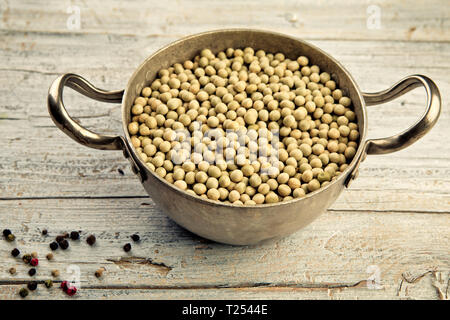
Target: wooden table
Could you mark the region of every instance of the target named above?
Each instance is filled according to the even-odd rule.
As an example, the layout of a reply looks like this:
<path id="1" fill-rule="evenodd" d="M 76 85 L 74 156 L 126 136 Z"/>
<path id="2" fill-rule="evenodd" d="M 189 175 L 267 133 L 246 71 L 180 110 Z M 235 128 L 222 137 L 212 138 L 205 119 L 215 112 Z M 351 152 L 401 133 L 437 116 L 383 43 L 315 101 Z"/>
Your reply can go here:
<path id="1" fill-rule="evenodd" d="M 171 299 L 175 298 L 270 299 L 448 299 L 450 260 L 450 114 L 449 110 L 450 34 L 450 9 L 446 1 L 374 1 L 378 7 L 370 7 L 363 1 L 334 2 L 327 7 L 325 1 L 172 1 L 72 1 L 48 0 L 44 6 L 38 1 L 0 0 L 0 229 L 9 228 L 16 234 L 15 244 L 0 240 L 0 299 L 19 299 L 18 292 L 29 280 L 26 265 L 10 256 L 10 250 L 17 246 L 23 253 L 37 251 L 41 257 L 36 280 L 49 279 L 51 270 L 59 269 L 64 280 L 73 265 L 80 270 L 81 290 L 76 296 L 80 299 Z M 386 88 L 404 76 L 416 73 L 428 75 L 437 82 L 444 100 L 440 121 L 428 135 L 406 150 L 383 156 L 370 156 L 362 165 L 359 177 L 340 197 L 330 210 L 305 229 L 284 239 L 255 246 L 235 247 L 210 242 L 181 229 L 154 206 L 120 152 L 96 151 L 76 144 L 54 126 L 47 113 L 46 97 L 49 84 L 59 74 L 73 72 L 81 74 L 98 86 L 107 89 L 123 89 L 134 69 L 153 51 L 185 35 L 225 27 L 251 27 L 274 30 L 306 39 L 333 55 L 353 74 L 363 91 L 377 91 Z M 425 91 L 418 89 L 386 105 L 369 108 L 369 137 L 384 137 L 398 132 L 413 124 L 424 111 Z M 120 106 L 93 102 L 67 89 L 65 101 L 71 113 L 89 128 L 105 133 L 121 133 Z M 50 241 L 61 232 L 82 229 L 82 241 L 71 242 L 69 250 L 55 252 L 55 261 L 49 262 L 45 259 Z M 26 299 L 68 299 L 59 289 L 40 287 Z M 142 240 L 128 255 L 121 249 L 133 233 L 141 234 Z M 368 288 L 367 279 L 379 271 L 380 289 Z M 84 240 L 89 233 L 97 236 L 97 246 L 89 247 Z M 106 268 L 103 278 L 98 280 L 93 273 L 100 267 Z M 80 30 L 76 23 L 77 9 L 69 6 L 80 8 Z M 7 270 L 17 267 L 17 275 L 11 276 Z M 49 237 L 41 236 L 41 229 L 48 229 Z M 379 12 L 380 26 L 376 21 Z"/>

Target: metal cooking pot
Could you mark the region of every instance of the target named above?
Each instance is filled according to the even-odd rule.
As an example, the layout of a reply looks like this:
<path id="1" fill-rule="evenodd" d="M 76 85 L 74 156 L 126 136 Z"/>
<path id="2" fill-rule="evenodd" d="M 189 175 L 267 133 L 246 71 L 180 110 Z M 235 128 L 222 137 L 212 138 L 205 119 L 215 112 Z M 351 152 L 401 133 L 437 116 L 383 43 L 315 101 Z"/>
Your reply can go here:
<path id="1" fill-rule="evenodd" d="M 207 32 L 186 37 L 168 45 L 147 58 L 132 75 L 125 89 L 120 91 L 106 91 L 96 88 L 83 78 L 75 74 L 65 74 L 57 78 L 50 87 L 48 97 L 48 110 L 56 126 L 77 142 L 92 148 L 106 150 L 122 150 L 126 158 L 130 160 L 133 171 L 140 179 L 145 189 L 157 205 L 172 219 L 180 225 L 198 235 L 219 242 L 238 245 L 254 244 L 264 240 L 288 235 L 307 225 L 327 209 L 358 174 L 358 167 L 367 155 L 390 153 L 407 147 L 427 133 L 437 121 L 441 107 L 441 98 L 438 88 L 432 80 L 422 75 L 410 75 L 386 90 L 375 93 L 362 93 L 352 77 L 342 65 L 329 55 L 313 45 L 293 37 L 272 32 L 247 29 L 227 29 Z M 175 63 L 191 59 L 203 48 L 209 48 L 214 52 L 222 51 L 229 47 L 238 48 L 250 47 L 274 53 L 281 51 L 289 58 L 295 58 L 301 55 L 307 56 L 312 63 L 327 71 L 353 103 L 360 132 L 360 140 L 356 154 L 346 170 L 327 186 L 306 195 L 305 197 L 279 203 L 248 206 L 234 205 L 206 199 L 191 195 L 177 188 L 152 172 L 148 168 L 140 159 L 131 143 L 127 125 L 130 121 L 130 110 L 134 100 L 140 93 L 142 88 L 152 82 L 161 68 L 167 68 Z M 427 95 L 426 110 L 422 117 L 413 125 L 401 133 L 387 138 L 366 140 L 367 124 L 366 106 L 376 105 L 396 98 L 419 86 L 424 86 Z M 99 135 L 81 126 L 70 117 L 63 104 L 63 90 L 66 85 L 84 95 L 99 101 L 114 103 L 122 103 L 123 136 Z"/>

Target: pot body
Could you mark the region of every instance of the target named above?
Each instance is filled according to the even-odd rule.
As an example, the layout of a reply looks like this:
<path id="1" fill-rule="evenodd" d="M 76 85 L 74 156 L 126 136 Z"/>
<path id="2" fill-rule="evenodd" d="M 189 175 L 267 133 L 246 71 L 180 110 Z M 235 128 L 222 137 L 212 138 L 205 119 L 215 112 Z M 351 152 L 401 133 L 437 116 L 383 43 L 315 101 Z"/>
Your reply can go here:
<path id="1" fill-rule="evenodd" d="M 156 204 L 172 219 L 180 225 L 194 233 L 206 238 L 223 243 L 241 245 L 254 244 L 268 239 L 286 236 L 309 224 L 329 207 L 342 191 L 347 180 L 362 153 L 361 142 L 357 154 L 347 170 L 335 181 L 328 186 L 310 194 L 303 198 L 271 205 L 245 206 L 228 205 L 195 197 L 181 191 L 154 174 L 140 161 L 133 148 L 128 147 L 136 165 L 144 187 Z M 160 50 L 148 58 L 137 70 L 130 79 L 125 92 L 122 104 L 124 130 L 127 142 L 130 139 L 126 127 L 130 120 L 130 109 L 136 96 L 140 94 L 142 88 L 152 82 L 161 68 L 167 68 L 175 63 L 193 59 L 204 47 L 216 52 L 222 51 L 230 47 L 235 48 L 250 47 L 272 53 L 283 52 L 287 58 L 295 59 L 303 54 L 310 59 L 310 63 L 318 65 L 322 70 L 326 70 L 352 100 L 354 105 L 362 140 L 365 136 L 366 120 L 364 101 L 358 88 L 348 72 L 330 56 L 314 46 L 295 38 L 271 32 L 246 30 L 222 30 L 195 35 L 175 42 Z"/>
<path id="2" fill-rule="evenodd" d="M 194 233 L 206 238 L 227 244 L 244 245 L 255 244 L 265 240 L 285 236 L 294 232 L 309 224 L 330 206 L 349 183 L 356 177 L 359 165 L 367 154 L 385 154 L 405 148 L 427 133 L 437 121 L 441 108 L 441 100 L 438 88 L 430 78 L 420 75 L 408 76 L 386 90 L 375 93 L 363 94 L 351 76 L 340 63 L 318 48 L 301 40 L 285 35 L 271 32 L 248 29 L 231 29 L 206 32 L 185 38 L 168 45 L 146 59 L 131 77 L 125 90 L 107 91 L 96 88 L 85 79 L 75 74 L 66 74 L 57 78 L 50 87 L 48 97 L 48 109 L 54 123 L 71 138 L 84 145 L 97 149 L 122 150 L 131 163 L 133 171 L 138 175 L 145 189 L 163 212 L 180 225 Z M 216 53 L 230 47 L 237 48 L 250 47 L 272 53 L 283 52 L 287 58 L 295 59 L 303 54 L 308 57 L 311 63 L 330 73 L 331 77 L 352 101 L 360 133 L 360 141 L 355 157 L 345 170 L 330 184 L 306 195 L 305 197 L 279 203 L 248 206 L 228 204 L 191 195 L 177 188 L 155 174 L 141 161 L 131 143 L 127 128 L 131 116 L 130 109 L 143 87 L 149 85 L 155 78 L 160 69 L 169 67 L 175 63 L 192 59 L 205 47 Z M 367 121 L 366 112 L 366 105 L 374 105 L 389 101 L 419 86 L 424 86 L 427 96 L 426 111 L 416 123 L 406 130 L 398 134 L 387 138 L 366 140 Z M 115 103 L 122 103 L 122 109 L 124 136 L 110 136 L 100 135 L 85 128 L 69 116 L 64 106 L 62 96 L 64 86 L 68 86 L 79 92 L 96 100 Z"/>

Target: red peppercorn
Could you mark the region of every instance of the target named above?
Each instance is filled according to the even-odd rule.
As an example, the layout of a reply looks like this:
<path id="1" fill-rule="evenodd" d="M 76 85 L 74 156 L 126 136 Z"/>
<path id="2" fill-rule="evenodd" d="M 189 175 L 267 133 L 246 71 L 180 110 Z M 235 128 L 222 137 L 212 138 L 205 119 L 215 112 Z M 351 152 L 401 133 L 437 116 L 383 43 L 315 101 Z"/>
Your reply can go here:
<path id="1" fill-rule="evenodd" d="M 30 265 L 35 266 L 36 266 L 40 263 L 39 262 L 37 258 L 33 258 L 30 262 Z"/>
<path id="2" fill-rule="evenodd" d="M 60 286 L 63 290 L 65 292 L 67 292 L 68 288 L 68 283 L 67 281 L 63 281 Z"/>
<path id="3" fill-rule="evenodd" d="M 76 294 L 77 290 L 77 288 L 75 287 L 71 287 L 67 289 L 66 293 L 70 296 L 72 296 Z"/>

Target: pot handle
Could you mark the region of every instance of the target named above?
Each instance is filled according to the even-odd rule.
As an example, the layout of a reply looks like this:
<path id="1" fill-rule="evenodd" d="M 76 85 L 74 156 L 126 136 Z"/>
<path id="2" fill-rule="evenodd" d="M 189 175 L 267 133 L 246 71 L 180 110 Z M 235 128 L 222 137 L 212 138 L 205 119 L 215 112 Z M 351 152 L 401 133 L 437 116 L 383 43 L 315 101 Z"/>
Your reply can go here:
<path id="1" fill-rule="evenodd" d="M 84 95 L 98 101 L 114 103 L 121 103 L 124 90 L 114 91 L 105 91 L 95 87 L 82 77 L 75 74 L 69 73 L 60 76 L 53 82 L 49 89 L 48 98 L 48 110 L 52 119 L 56 126 L 74 140 L 86 146 L 97 149 L 106 150 L 123 150 L 125 145 L 122 136 L 99 135 L 83 127 L 70 117 L 65 108 L 63 101 L 63 88 L 67 86 Z"/>
<path id="2" fill-rule="evenodd" d="M 367 140 L 365 148 L 367 154 L 385 154 L 397 151 L 407 147 L 412 144 L 426 134 L 435 124 L 439 117 L 441 109 L 441 97 L 437 86 L 431 79 L 423 75 L 410 75 L 399 81 L 390 88 L 386 90 L 374 93 L 362 93 L 367 106 L 375 105 L 390 101 L 408 92 L 417 87 L 422 86 L 425 88 L 427 97 L 426 110 L 420 119 L 412 126 L 399 134 L 384 138 Z"/>

